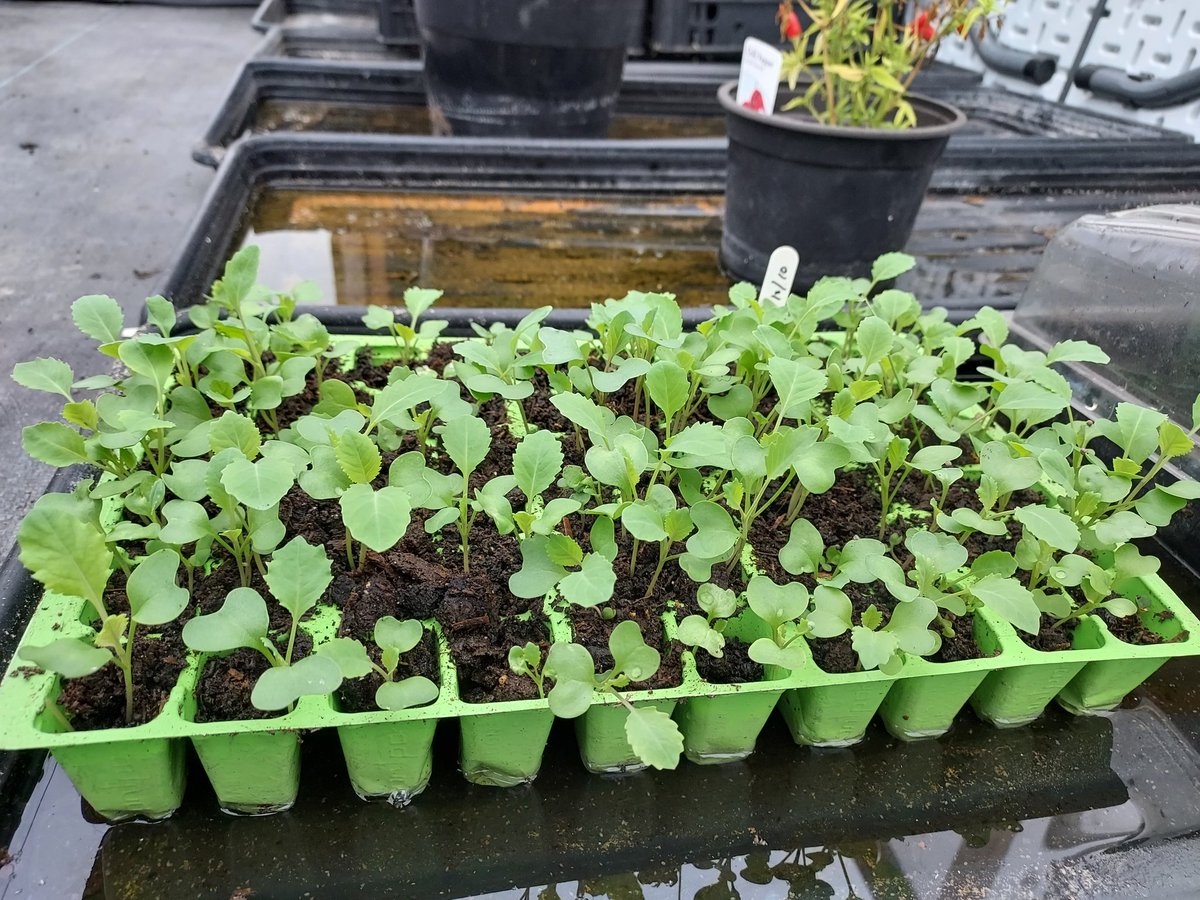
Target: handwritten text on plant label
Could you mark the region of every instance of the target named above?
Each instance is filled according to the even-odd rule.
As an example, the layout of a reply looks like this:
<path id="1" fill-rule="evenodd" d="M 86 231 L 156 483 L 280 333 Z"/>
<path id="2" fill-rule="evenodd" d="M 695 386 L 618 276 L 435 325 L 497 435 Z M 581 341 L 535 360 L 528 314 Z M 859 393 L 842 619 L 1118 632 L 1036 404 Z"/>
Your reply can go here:
<path id="1" fill-rule="evenodd" d="M 783 245 L 774 250 L 769 259 L 758 299 L 760 303 L 768 301 L 778 306 L 785 305 L 790 294 L 799 264 L 799 256 L 797 250 L 791 246 Z"/>

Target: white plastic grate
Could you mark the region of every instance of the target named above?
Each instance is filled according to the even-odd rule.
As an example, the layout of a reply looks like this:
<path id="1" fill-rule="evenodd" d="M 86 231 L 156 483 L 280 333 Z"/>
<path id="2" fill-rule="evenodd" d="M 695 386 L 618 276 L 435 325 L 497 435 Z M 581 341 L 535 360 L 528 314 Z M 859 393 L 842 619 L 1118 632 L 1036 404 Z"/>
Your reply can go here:
<path id="1" fill-rule="evenodd" d="M 1100 21 L 1084 59 L 1085 64 L 1113 66 L 1135 76 L 1162 79 L 1174 77 L 1200 65 L 1200 0 L 1109 0 L 1110 15 Z M 1157 110 L 1134 110 L 1115 102 L 1096 98 L 1088 92 L 1075 88 L 1067 98 L 1068 104 L 1184 132 L 1200 139 L 1200 101 L 1183 106 Z"/>
<path id="2" fill-rule="evenodd" d="M 1100 19 L 1081 63 L 1112 66 L 1137 77 L 1170 78 L 1200 66 L 1200 0 L 1107 0 L 1108 15 Z M 1039 87 L 1019 79 L 1000 75 L 986 67 L 972 46 L 964 42 L 947 40 L 939 50 L 938 60 L 984 74 L 984 84 L 1056 101 L 1062 93 L 1072 63 L 1087 32 L 1096 0 L 1011 0 L 999 38 L 1004 45 L 1020 50 L 1049 53 L 1058 57 L 1058 73 L 1045 85 Z M 1102 99 L 1072 86 L 1066 96 L 1067 105 L 1183 132 L 1200 141 L 1200 102 L 1159 110 L 1135 110 L 1114 101 Z"/>

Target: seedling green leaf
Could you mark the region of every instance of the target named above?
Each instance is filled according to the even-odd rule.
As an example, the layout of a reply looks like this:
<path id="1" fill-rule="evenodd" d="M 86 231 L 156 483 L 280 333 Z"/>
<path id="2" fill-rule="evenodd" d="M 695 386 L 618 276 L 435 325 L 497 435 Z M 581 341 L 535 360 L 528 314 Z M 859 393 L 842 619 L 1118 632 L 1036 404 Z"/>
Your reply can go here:
<path id="1" fill-rule="evenodd" d="M 230 461 L 224 468 L 221 475 L 221 484 L 237 501 L 252 509 L 267 510 L 277 505 L 293 484 L 295 476 L 289 469 L 265 460 L 254 463 L 243 457 Z"/>
<path id="2" fill-rule="evenodd" d="M 432 702 L 437 699 L 439 692 L 437 685 L 424 676 L 412 676 L 398 682 L 385 682 L 377 689 L 375 697 L 376 704 L 383 710 L 401 710 L 424 705 Z"/>
<path id="3" fill-rule="evenodd" d="M 21 562 L 44 587 L 62 595 L 85 598 L 98 610 L 104 610 L 103 595 L 109 578 L 113 557 L 99 528 L 90 521 L 79 517 L 76 501 L 68 494 L 46 494 L 36 502 L 19 527 L 17 537 Z"/>
<path id="4" fill-rule="evenodd" d="M 256 708 L 268 711 L 287 709 L 304 696 L 317 696 L 331 693 L 341 685 L 342 674 L 335 660 L 319 655 L 312 655 L 287 666 L 275 666 L 264 671 L 255 684 L 251 694 L 251 702 Z"/>
<path id="5" fill-rule="evenodd" d="M 485 458 L 491 445 L 491 432 L 484 420 L 471 416 L 465 416 L 453 420 L 440 427 L 443 448 L 461 474 L 467 478 Z"/>
<path id="6" fill-rule="evenodd" d="M 322 548 L 310 545 L 303 537 L 296 537 L 287 544 L 275 552 L 267 566 L 265 580 L 276 600 L 296 618 L 300 618 L 318 602 L 332 581 L 331 563 Z"/>
<path id="7" fill-rule="evenodd" d="M 15 365 L 12 374 L 12 379 L 25 388 L 57 394 L 69 401 L 72 400 L 72 386 L 75 380 L 73 371 L 69 365 L 58 359 L 41 357 L 32 361 L 20 362 Z"/>
<path id="8" fill-rule="evenodd" d="M 657 769 L 675 769 L 683 749 L 683 739 L 678 727 L 668 714 L 652 707 L 635 707 L 629 711 L 625 726 L 626 737 L 634 753 L 646 764 Z"/>
<path id="9" fill-rule="evenodd" d="M 80 639 L 62 638 L 45 645 L 22 647 L 18 655 L 22 659 L 49 672 L 57 673 L 66 678 L 77 678 L 91 675 L 113 659 L 113 655 L 109 650 L 94 646 Z"/>
<path id="10" fill-rule="evenodd" d="M 1015 518 L 1035 537 L 1058 550 L 1069 553 L 1074 551 L 1079 544 L 1080 533 L 1078 528 L 1068 515 L 1059 510 L 1041 505 L 1034 505 L 1018 508 L 1014 514 Z"/>
<path id="11" fill-rule="evenodd" d="M 595 552 L 586 554 L 582 559 L 580 571 L 569 574 L 559 583 L 559 590 L 565 600 L 573 604 L 586 607 L 598 606 L 609 601 L 616 583 L 616 577 L 611 561 Z"/>
<path id="12" fill-rule="evenodd" d="M 45 422 L 25 427 L 22 431 L 22 440 L 23 448 L 28 455 L 41 462 L 59 468 L 89 461 L 83 436 L 65 424 L 54 422 Z"/>
<path id="13" fill-rule="evenodd" d="M 345 432 L 338 438 L 334 450 L 337 461 L 345 475 L 353 484 L 368 485 L 378 476 L 382 466 L 382 459 L 378 448 L 372 440 L 359 432 Z"/>
<path id="14" fill-rule="evenodd" d="M 109 344 L 120 340 L 120 334 L 124 326 L 124 318 L 119 304 L 111 297 L 104 295 L 89 295 L 77 299 L 71 306 L 72 319 L 81 332 L 103 344 Z"/>
<path id="15" fill-rule="evenodd" d="M 219 653 L 241 648 L 261 650 L 269 628 L 269 619 L 266 605 L 260 594 L 252 588 L 236 588 L 230 592 L 221 608 L 214 613 L 198 616 L 188 621 L 183 628 L 183 639 L 189 648 L 198 652 Z"/>
<path id="16" fill-rule="evenodd" d="M 189 599 L 188 591 L 175 583 L 181 559 L 175 550 L 164 548 L 155 552 L 140 562 L 127 580 L 126 590 L 133 620 L 144 625 L 161 625 L 176 619 L 186 607 Z"/>
<path id="17" fill-rule="evenodd" d="M 353 538 L 380 554 L 392 548 L 406 534 L 411 518 L 411 508 L 408 496 L 403 489 L 390 485 L 376 491 L 367 484 L 355 484 L 346 490 L 339 500 L 343 519 Z"/>
<path id="18" fill-rule="evenodd" d="M 558 437 L 547 431 L 539 431 L 525 436 L 515 449 L 513 459 L 513 472 L 517 485 L 527 498 L 539 497 L 552 483 L 562 469 L 563 455 Z"/>

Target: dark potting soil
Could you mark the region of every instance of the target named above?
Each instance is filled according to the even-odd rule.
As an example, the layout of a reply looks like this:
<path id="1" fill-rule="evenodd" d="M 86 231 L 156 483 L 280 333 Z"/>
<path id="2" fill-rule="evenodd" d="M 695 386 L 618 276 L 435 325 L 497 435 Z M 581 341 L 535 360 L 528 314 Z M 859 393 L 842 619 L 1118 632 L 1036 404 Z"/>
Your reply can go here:
<path id="1" fill-rule="evenodd" d="M 1114 637 L 1126 643 L 1137 645 L 1152 645 L 1186 640 L 1188 636 L 1187 632 L 1183 631 L 1171 641 L 1166 641 L 1163 637 L 1144 625 L 1139 615 L 1135 614 L 1122 617 L 1113 616 L 1106 610 L 1099 610 L 1098 614 Z M 1167 618 L 1174 617 L 1168 610 L 1163 610 Z"/>
<path id="2" fill-rule="evenodd" d="M 544 655 L 549 645 L 549 631 L 545 616 L 532 616 L 526 619 L 502 618 L 488 615 L 465 618 L 445 628 L 458 677 L 459 693 L 464 702 L 475 703 L 536 699 L 538 695 L 536 687 L 529 677 L 515 674 L 508 665 L 509 648 L 531 642 L 540 646 Z"/>
<path id="3" fill-rule="evenodd" d="M 136 636 L 134 646 L 133 678 L 134 686 L 133 720 L 125 722 L 125 688 L 122 673 L 115 663 L 108 663 L 92 675 L 64 681 L 59 703 L 74 728 L 81 731 L 140 725 L 152 720 L 161 712 L 186 662 L 186 651 L 181 638 L 181 625 L 158 627 Z"/>
<path id="4" fill-rule="evenodd" d="M 846 674 L 858 671 L 858 658 L 853 649 L 851 637 L 848 633 L 835 638 L 817 639 L 810 641 L 810 649 L 815 663 L 823 671 L 833 674 Z"/>
<path id="5" fill-rule="evenodd" d="M 181 636 L 186 615 L 162 626 L 140 626 L 135 635 L 133 658 L 134 701 L 132 722 L 125 722 L 125 682 L 120 669 L 113 663 L 108 663 L 92 675 L 64 680 L 58 703 L 76 730 L 94 730 L 144 724 L 155 718 L 163 708 L 186 663 L 187 651 Z M 111 578 L 105 593 L 105 605 L 110 614 L 128 614 L 128 603 L 124 591 L 124 574 L 118 570 Z"/>
<path id="6" fill-rule="evenodd" d="M 195 721 L 200 723 L 273 718 L 284 714 L 287 710 L 265 711 L 254 707 L 250 700 L 253 688 L 258 679 L 271 665 L 263 654 L 249 648 L 242 648 L 222 657 L 212 657 L 206 663 L 197 682 Z M 302 631 L 297 633 L 292 657 L 293 663 L 307 656 L 312 646 L 311 638 Z M 287 633 L 274 632 L 271 636 L 281 652 L 286 649 Z"/>
<path id="7" fill-rule="evenodd" d="M 953 662 L 980 658 L 984 656 L 973 635 L 974 618 L 970 615 L 959 617 L 943 611 L 942 616 L 949 621 L 954 635 L 948 636 L 943 633 L 941 647 L 930 659 L 937 662 Z M 1000 651 L 996 650 L 991 655 L 995 655 Z"/>
<path id="8" fill-rule="evenodd" d="M 236 564 L 227 558 L 220 560 L 223 551 L 215 547 L 213 551 L 219 562 L 208 575 L 198 580 L 193 587 L 191 599 L 201 614 L 211 614 L 220 609 L 231 591 L 242 586 Z M 260 594 L 266 602 L 270 627 L 273 632 L 291 628 L 291 614 L 274 600 L 261 574 L 256 569 L 252 574 L 249 586 Z M 344 582 L 335 582 L 321 602 L 329 602 L 334 586 L 343 592 L 347 589 Z M 313 614 L 311 610 L 301 618 L 302 622 L 310 618 Z"/>
<path id="9" fill-rule="evenodd" d="M 1041 617 L 1039 632 L 1035 635 L 1031 635 L 1019 629 L 1015 629 L 1017 634 L 1025 644 L 1033 649 L 1050 652 L 1072 649 L 1072 638 L 1075 625 L 1075 621 L 1069 621 L 1060 626 L 1055 625 L 1056 618 L 1044 613 Z"/>
<path id="10" fill-rule="evenodd" d="M 834 674 L 845 674 L 859 671 L 857 654 L 853 651 L 852 636 L 849 631 L 835 638 L 819 638 L 810 641 L 809 647 L 815 663 L 823 671 Z M 852 603 L 853 620 L 857 625 L 861 620 L 861 614 L 874 604 L 882 615 L 881 627 L 889 620 L 891 608 L 896 601 L 877 584 L 862 585 L 852 583 L 845 586 L 843 590 Z M 813 586 L 809 581 L 810 591 Z"/>
<path id="11" fill-rule="evenodd" d="M 687 615 L 704 613 L 696 601 L 699 583 L 694 581 L 677 564 L 668 563 L 659 579 L 663 595 L 671 596 L 677 604 L 679 618 Z M 725 563 L 713 566 L 709 582 L 719 587 L 731 590 L 739 594 L 746 589 L 747 581 L 740 562 L 731 568 Z M 681 551 L 683 545 L 677 544 L 672 548 L 673 553 Z"/>
<path id="12" fill-rule="evenodd" d="M 616 613 L 612 619 L 603 619 L 599 609 L 570 608 L 568 614 L 573 631 L 574 641 L 587 649 L 595 662 L 597 672 L 609 671 L 615 663 L 607 645 L 614 627 L 628 619 L 639 624 L 646 645 L 659 650 L 661 657 L 660 667 L 651 678 L 631 684 L 630 689 L 645 690 L 678 686 L 682 679 L 681 645 L 676 641 L 668 641 L 659 611 L 651 603 L 625 600 L 614 600 L 603 607 Z"/>
<path id="13" fill-rule="evenodd" d="M 307 414 L 319 401 L 319 391 L 316 380 L 315 373 L 310 372 L 306 378 L 305 389 L 298 394 L 283 399 L 275 411 L 276 419 L 280 429 L 288 428 L 298 419 Z M 260 422 L 260 430 L 265 434 L 269 433 L 269 428 Z"/>
<path id="14" fill-rule="evenodd" d="M 369 642 L 376 621 L 386 614 L 401 619 L 438 619 L 446 635 L 459 673 L 460 693 L 469 703 L 536 698 L 536 689 L 531 679 L 511 673 L 506 657 L 511 646 L 532 640 L 545 645 L 548 633 L 540 599 L 527 600 L 514 597 L 507 589 L 507 579 L 520 565 L 520 553 L 514 537 L 487 533 L 491 524 L 477 521 L 471 537 L 473 572 L 464 576 L 457 529 L 449 524 L 432 542 L 423 527 L 429 511 L 415 510 L 409 530 L 395 548 L 382 554 L 368 553 L 365 569 L 345 576 L 351 588 L 344 605 L 343 632 Z"/>
<path id="15" fill-rule="evenodd" d="M 430 349 L 423 362 L 440 377 L 442 377 L 446 367 L 451 362 L 459 358 L 455 350 L 455 342 L 439 341 Z"/>
<path id="16" fill-rule="evenodd" d="M 507 589 L 507 580 L 521 565 L 520 550 L 513 536 L 498 536 L 489 521 L 477 520 L 469 538 L 474 569 L 469 576 L 462 573 L 462 554 L 456 525 L 447 525 L 431 539 L 423 527 L 431 512 L 413 509 L 409 531 L 394 548 L 382 554 L 368 552 L 363 571 L 349 571 L 345 558 L 344 530 L 336 501 L 313 501 L 296 488 L 282 501 L 280 512 L 288 528 L 313 543 L 323 543 L 339 574 L 330 590 L 330 599 L 344 609 L 343 633 L 356 635 L 369 644 L 375 623 L 382 615 L 422 619 L 437 618 L 445 630 L 460 677 L 460 689 L 465 699 L 472 702 L 536 698 L 536 688 L 528 678 L 514 675 L 507 666 L 507 652 L 514 643 L 546 642 L 546 630 L 540 602 L 514 598 Z M 510 466 L 514 442 L 503 423 L 495 425 L 493 450 L 477 470 L 479 486 Z M 359 688 L 373 709 L 374 685 Z M 515 617 L 529 612 L 537 616 L 533 622 L 516 622 Z"/>
<path id="17" fill-rule="evenodd" d="M 710 684 L 737 684 L 761 681 L 764 677 L 763 667 L 749 658 L 749 646 L 741 641 L 733 638 L 727 638 L 721 659 L 713 657 L 703 650 L 697 649 L 694 653 L 697 669 L 701 677 Z"/>
<path id="18" fill-rule="evenodd" d="M 337 500 L 313 500 L 298 485 L 294 485 L 280 501 L 279 516 L 285 526 L 289 541 L 293 535 L 301 537 L 313 545 L 328 545 L 335 540 L 344 541 L 345 529 Z"/>
<path id="19" fill-rule="evenodd" d="M 856 538 L 879 538 L 880 499 L 874 472 L 864 468 L 842 471 L 837 482 L 826 494 L 809 496 L 800 514 L 815 526 L 828 546 L 840 546 Z M 904 504 L 912 511 L 909 515 L 895 518 L 887 524 L 883 539 L 886 545 L 897 540 L 894 551 L 898 562 L 905 568 L 911 565 L 911 558 L 902 542 L 909 527 L 927 522 L 934 493 L 928 489 L 925 478 L 914 475 L 907 480 L 895 500 L 895 504 Z M 760 570 L 778 582 L 792 579 L 778 563 L 778 552 L 788 541 L 791 532 L 780 509 L 779 513 L 768 512 L 755 521 L 750 533 L 750 541 Z M 995 537 L 979 534 L 971 536 L 965 544 L 971 559 L 990 550 L 1014 550 L 1018 531 L 1011 525 L 1008 537 Z M 947 509 L 965 507 L 980 510 L 980 503 L 975 491 L 975 483 L 964 479 L 954 484 L 947 497 Z M 1013 504 L 1037 502 L 1042 498 L 1036 492 L 1023 491 L 1014 494 Z M 778 503 L 786 508 L 786 494 Z"/>
<path id="20" fill-rule="evenodd" d="M 459 693 L 468 703 L 536 698 L 536 687 L 528 677 L 514 674 L 508 664 L 508 651 L 513 646 L 533 642 L 545 647 L 549 633 L 541 599 L 518 599 L 507 589 L 508 576 L 520 566 L 519 549 L 511 536 L 485 535 L 483 526 L 477 522 L 472 554 L 474 565 L 470 575 L 463 575 L 456 531 L 443 541 L 446 559 L 444 593 L 435 614 L 447 638 L 459 677 Z"/>
<path id="21" fill-rule="evenodd" d="M 401 363 L 396 359 L 389 357 L 376 362 L 374 359 L 377 348 L 370 346 L 362 346 L 356 351 L 352 367 L 340 376 L 342 380 L 378 389 L 386 386 L 391 370 Z"/>

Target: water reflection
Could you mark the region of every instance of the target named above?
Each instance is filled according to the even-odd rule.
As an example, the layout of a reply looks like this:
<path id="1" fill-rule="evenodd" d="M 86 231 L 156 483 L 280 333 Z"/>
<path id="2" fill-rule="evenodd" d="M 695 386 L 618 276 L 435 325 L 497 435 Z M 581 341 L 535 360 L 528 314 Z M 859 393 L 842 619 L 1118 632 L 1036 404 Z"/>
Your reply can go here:
<path id="1" fill-rule="evenodd" d="M 410 135 L 428 135 L 432 133 L 428 112 L 423 97 L 406 95 L 393 102 L 375 104 L 334 100 L 315 100 L 267 98 L 259 101 L 253 112 L 252 128 L 256 133 L 285 132 L 332 132 Z M 640 139 L 719 138 L 725 136 L 725 119 L 716 101 L 714 87 L 710 113 L 695 115 L 652 115 L 619 111 L 613 118 L 608 135 L 609 139 Z"/>
<path id="2" fill-rule="evenodd" d="M 282 191 L 261 192 L 253 204 L 248 231 L 241 242 L 262 245 L 262 279 L 273 286 L 287 286 L 301 280 L 318 280 L 327 303 L 400 305 L 405 288 L 417 284 L 436 287 L 446 292 L 441 305 L 474 308 L 555 306 L 576 309 L 632 289 L 674 292 L 683 305 L 702 306 L 726 301 L 729 281 L 718 268 L 716 249 L 720 238 L 720 198 L 692 195 L 665 199 L 613 195 L 567 198 L 514 195 L 483 195 Z"/>

